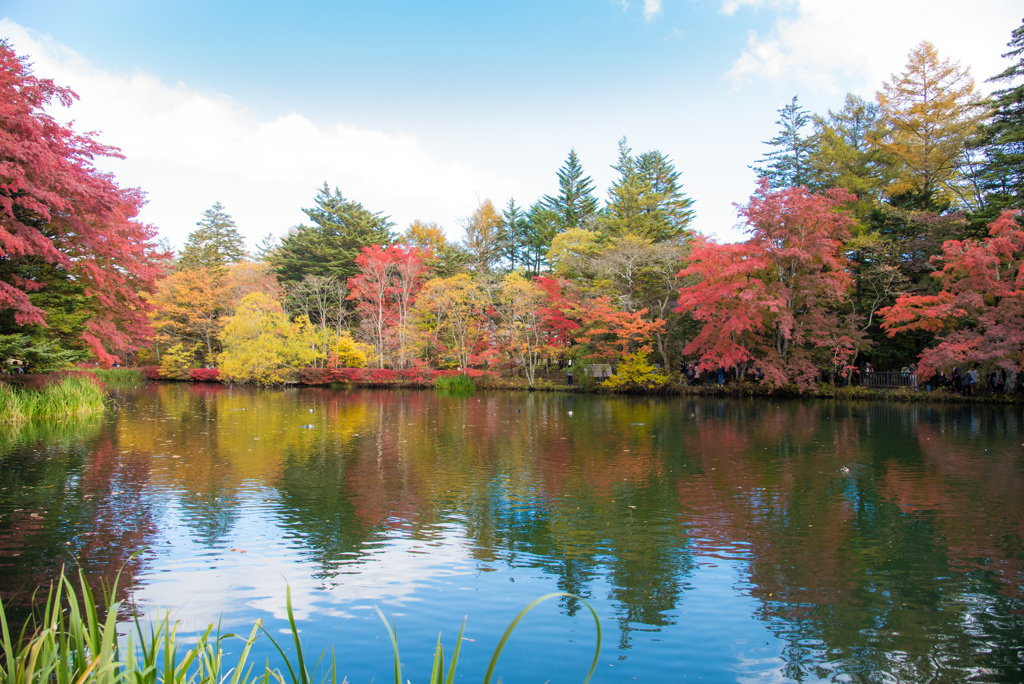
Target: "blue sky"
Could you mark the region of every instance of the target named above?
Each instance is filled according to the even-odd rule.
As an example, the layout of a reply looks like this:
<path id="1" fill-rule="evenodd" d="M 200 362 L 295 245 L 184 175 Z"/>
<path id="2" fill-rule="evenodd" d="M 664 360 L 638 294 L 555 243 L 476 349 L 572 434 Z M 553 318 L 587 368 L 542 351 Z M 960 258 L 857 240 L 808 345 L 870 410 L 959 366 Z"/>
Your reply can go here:
<path id="1" fill-rule="evenodd" d="M 617 141 L 625 135 L 636 153 L 655 148 L 671 156 L 695 205 L 697 229 L 729 240 L 741 237 L 732 203 L 744 202 L 754 188 L 753 164 L 776 129 L 777 110 L 795 95 L 812 113 L 840 107 L 846 91 L 870 97 L 892 73 L 902 71 L 908 52 L 924 38 L 933 41 L 941 55 L 970 66 L 980 88 L 1005 65 L 1000 56 L 1024 12 L 1018 0 L 986 0 L 965 11 L 960 0 L 574 0 L 562 2 L 191 2 L 0 0 L 0 34 L 34 61 L 36 73 L 73 88 L 82 98 L 71 111 L 57 113 L 123 150 L 128 160 L 104 163 L 124 184 L 143 188 L 151 201 L 142 215 L 176 246 L 181 244 L 205 208 L 220 200 L 252 243 L 267 233 L 281 234 L 304 218 L 301 212 L 324 181 L 404 227 L 413 219 L 440 222 L 454 240 L 462 234 L 459 223 L 483 197 L 503 206 L 512 195 L 522 206 L 556 190 L 555 174 L 572 146 L 603 197 L 614 175 Z"/>

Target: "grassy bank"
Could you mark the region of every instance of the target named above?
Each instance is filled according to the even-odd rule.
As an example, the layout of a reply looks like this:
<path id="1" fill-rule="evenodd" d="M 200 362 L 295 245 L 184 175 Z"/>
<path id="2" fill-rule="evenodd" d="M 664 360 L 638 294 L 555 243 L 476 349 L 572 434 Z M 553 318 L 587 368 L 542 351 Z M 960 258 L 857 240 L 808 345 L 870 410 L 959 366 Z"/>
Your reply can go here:
<path id="1" fill-rule="evenodd" d="M 66 375 L 58 381 L 35 388 L 0 383 L 0 424 L 18 424 L 37 419 L 57 419 L 104 411 L 104 388 L 96 379 L 83 375 Z"/>
<path id="2" fill-rule="evenodd" d="M 285 594 L 291 644 L 280 644 L 260 620 L 256 622 L 247 637 L 219 633 L 211 623 L 197 639 L 177 635 L 177 626 L 166 614 L 147 628 L 140 623 L 122 641 L 117 634 L 117 619 L 122 604 L 111 599 L 116 593 L 116 586 L 99 602 L 80 574 L 78 591 L 62 573 L 51 589 L 41 613 L 18 634 L 12 633 L 0 602 L 0 684 L 257 684 L 289 684 L 338 683 L 338 663 L 323 656 L 312 662 L 304 653 L 292 608 L 290 590 Z M 446 662 L 440 634 L 435 648 L 433 665 L 425 680 L 433 684 L 451 684 L 455 679 L 463 635 L 461 629 L 450 657 Z M 574 596 L 562 591 L 536 598 L 515 617 L 497 644 L 482 682 L 491 683 L 503 647 L 521 619 L 536 606 L 552 598 Z M 249 661 L 251 646 L 264 634 L 281 656 L 282 665 L 273 669 L 268 661 L 261 666 Z M 396 684 L 408 681 L 403 677 L 396 628 L 377 609 L 393 647 L 394 662 L 384 666 L 394 674 Z M 601 646 L 601 628 L 596 612 L 584 599 L 577 597 L 591 612 L 598 632 L 592 665 L 583 682 L 587 683 L 595 671 Z M 237 663 L 225 663 L 224 642 L 230 639 L 243 641 Z"/>

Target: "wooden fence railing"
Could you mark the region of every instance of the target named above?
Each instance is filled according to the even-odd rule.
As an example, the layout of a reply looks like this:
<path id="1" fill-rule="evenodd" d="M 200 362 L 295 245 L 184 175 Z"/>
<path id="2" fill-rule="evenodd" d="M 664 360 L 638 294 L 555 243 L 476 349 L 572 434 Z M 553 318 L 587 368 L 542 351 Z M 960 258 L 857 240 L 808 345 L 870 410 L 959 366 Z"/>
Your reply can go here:
<path id="1" fill-rule="evenodd" d="M 919 384 L 919 376 L 914 373 L 899 371 L 873 371 L 863 373 L 862 378 L 862 385 L 866 387 L 880 389 L 892 389 L 906 387 L 917 391 Z"/>

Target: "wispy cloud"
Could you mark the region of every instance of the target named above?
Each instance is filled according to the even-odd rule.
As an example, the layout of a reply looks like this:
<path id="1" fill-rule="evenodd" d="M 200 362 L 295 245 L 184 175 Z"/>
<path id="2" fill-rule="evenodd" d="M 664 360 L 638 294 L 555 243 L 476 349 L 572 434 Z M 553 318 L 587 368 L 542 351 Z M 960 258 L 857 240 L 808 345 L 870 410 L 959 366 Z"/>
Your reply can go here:
<path id="1" fill-rule="evenodd" d="M 764 4 L 764 0 L 724 0 L 722 4 L 722 12 L 727 15 L 733 15 L 743 6 L 756 6 Z"/>
<path id="2" fill-rule="evenodd" d="M 834 0 L 799 0 L 795 3 L 770 0 L 727 0 L 722 4 L 723 13 L 732 14 L 745 5 L 772 7 L 779 15 L 772 30 L 765 35 L 750 32 L 746 47 L 727 73 L 737 87 L 764 79 L 797 81 L 826 92 L 835 91 L 840 80 L 859 82 L 862 93 L 872 93 L 892 73 L 902 69 L 909 51 L 922 40 L 932 41 L 943 55 L 970 64 L 979 81 L 1001 69 L 999 56 L 1012 31 L 1019 23 L 1020 12 L 1017 0 L 990 0 L 990 13 L 982 16 L 963 11 L 961 0 L 859 0 L 856 4 Z M 993 14 L 1005 16 L 1005 22 L 993 21 Z"/>
<path id="3" fill-rule="evenodd" d="M 643 13 L 646 21 L 650 22 L 660 14 L 662 10 L 662 4 L 661 0 L 644 0 L 644 6 Z"/>
<path id="4" fill-rule="evenodd" d="M 479 170 L 437 158 L 412 136 L 339 123 L 322 126 L 295 112 L 264 120 L 253 116 L 240 104 L 222 95 L 198 92 L 183 84 L 170 85 L 147 73 L 117 74 L 93 67 L 74 52 L 9 20 L 0 20 L 0 35 L 8 37 L 19 54 L 30 56 L 35 74 L 73 88 L 82 98 L 69 110 L 54 110 L 52 115 L 74 119 L 76 131 L 101 130 L 101 141 L 120 147 L 128 160 L 103 162 L 122 184 L 146 189 L 150 201 L 141 216 L 175 244 L 182 244 L 205 208 L 221 200 L 252 244 L 267 233 L 280 234 L 305 219 L 300 208 L 311 206 L 316 189 L 326 181 L 373 211 L 386 209 L 402 229 L 414 218 L 439 221 L 453 234 L 457 231 L 455 219 L 472 211 L 478 195 L 502 198 L 517 184 Z"/>

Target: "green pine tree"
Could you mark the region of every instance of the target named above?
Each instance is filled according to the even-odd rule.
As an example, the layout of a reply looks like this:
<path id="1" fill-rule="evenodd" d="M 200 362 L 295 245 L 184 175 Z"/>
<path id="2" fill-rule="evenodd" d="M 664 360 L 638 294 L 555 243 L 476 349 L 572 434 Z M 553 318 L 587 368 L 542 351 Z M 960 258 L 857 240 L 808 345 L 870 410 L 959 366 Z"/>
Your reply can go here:
<path id="1" fill-rule="evenodd" d="M 1013 30 L 1009 44 L 1011 50 L 1002 56 L 1014 60 L 1014 64 L 988 81 L 1009 84 L 1004 88 L 994 91 L 989 102 L 992 112 L 991 118 L 983 126 L 977 143 L 983 151 L 984 160 L 975 178 L 983 194 L 984 207 L 972 218 L 977 231 L 987 233 L 986 226 L 996 218 L 1005 209 L 1024 209 L 1024 24 Z"/>
<path id="2" fill-rule="evenodd" d="M 526 217 L 521 208 L 517 206 L 514 197 L 510 199 L 502 213 L 504 243 L 501 257 L 513 271 L 521 267 L 525 266 L 529 225 Z"/>
<path id="3" fill-rule="evenodd" d="M 758 166 L 750 166 L 759 176 L 768 178 L 772 188 L 795 187 L 808 185 L 810 181 L 810 168 L 809 159 L 813 141 L 801 132 L 811 121 L 811 116 L 798 103 L 798 99 L 795 95 L 791 102 L 778 110 L 780 117 L 776 122 L 781 128 L 777 136 L 763 143 L 773 148 L 757 162 Z"/>
<path id="4" fill-rule="evenodd" d="M 545 196 L 543 200 L 546 207 L 559 215 L 559 227 L 561 231 L 571 228 L 584 227 L 585 222 L 598 211 L 598 202 L 593 193 L 593 182 L 589 176 L 584 176 L 578 155 L 574 149 L 570 149 L 568 158 L 557 174 L 559 183 L 559 193 L 554 196 Z"/>
<path id="5" fill-rule="evenodd" d="M 621 175 L 609 190 L 611 200 L 605 214 L 601 218 L 599 227 L 604 234 L 614 237 L 628 234 L 656 243 L 681 240 L 689 234 L 688 226 L 693 217 L 692 200 L 683 194 L 679 185 L 679 174 L 669 158 L 655 149 L 634 157 L 625 137 L 619 141 L 619 159 L 614 167 Z"/>
<path id="6" fill-rule="evenodd" d="M 247 256 L 244 246 L 244 238 L 238 231 L 233 219 L 222 204 L 216 202 L 202 214 L 202 219 L 195 224 L 199 227 L 190 233 L 178 261 L 178 267 L 183 270 L 195 270 L 200 268 L 219 270 L 228 264 L 243 261 Z"/>
<path id="7" fill-rule="evenodd" d="M 333 276 L 345 282 L 360 272 L 354 261 L 363 248 L 374 244 L 387 245 L 394 241 L 393 223 L 379 212 L 370 212 L 359 203 L 345 198 L 337 188 L 332 192 L 326 182 L 317 192 L 314 207 L 303 209 L 313 225 L 300 225 L 292 229 L 268 257 L 268 263 L 282 282 L 299 282 L 308 275 Z"/>

